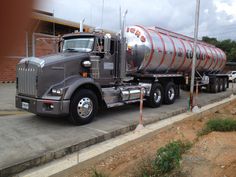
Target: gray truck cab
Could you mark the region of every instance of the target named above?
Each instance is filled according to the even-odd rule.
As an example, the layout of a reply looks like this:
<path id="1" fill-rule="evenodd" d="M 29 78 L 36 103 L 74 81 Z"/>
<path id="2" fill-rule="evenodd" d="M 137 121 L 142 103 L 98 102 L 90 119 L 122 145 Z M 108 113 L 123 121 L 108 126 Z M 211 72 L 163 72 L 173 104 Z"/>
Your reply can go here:
<path id="1" fill-rule="evenodd" d="M 16 98 L 16 107 L 43 116 L 64 116 L 69 115 L 69 120 L 76 124 L 82 124 L 90 122 L 96 113 L 99 107 L 104 105 L 104 102 L 102 88 L 107 87 L 112 87 L 115 85 L 117 78 L 117 70 L 119 43 L 119 37 L 114 35 L 94 32 L 95 33 L 74 33 L 63 36 L 60 45 L 60 52 L 57 54 L 35 58 L 37 57 L 23 58 L 17 66 L 17 74 L 16 85 L 17 89 Z"/>

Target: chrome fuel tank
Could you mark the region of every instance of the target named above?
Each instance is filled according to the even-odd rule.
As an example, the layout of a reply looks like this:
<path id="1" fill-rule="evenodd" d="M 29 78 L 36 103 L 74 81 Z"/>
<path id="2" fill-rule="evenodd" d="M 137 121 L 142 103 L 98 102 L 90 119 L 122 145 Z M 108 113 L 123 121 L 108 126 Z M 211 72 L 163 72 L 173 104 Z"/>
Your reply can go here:
<path id="1" fill-rule="evenodd" d="M 192 38 L 156 27 L 145 27 L 138 25 L 134 26 L 126 27 L 127 48 L 127 57 L 128 73 L 137 72 L 160 73 L 183 72 L 187 73 L 191 71 L 192 62 L 193 54 L 193 45 L 194 41 Z M 197 47 L 197 55 L 196 68 L 198 72 L 216 72 L 220 71 L 224 68 L 226 61 L 226 56 L 224 52 L 218 48 L 212 45 L 199 41 L 198 40 Z"/>

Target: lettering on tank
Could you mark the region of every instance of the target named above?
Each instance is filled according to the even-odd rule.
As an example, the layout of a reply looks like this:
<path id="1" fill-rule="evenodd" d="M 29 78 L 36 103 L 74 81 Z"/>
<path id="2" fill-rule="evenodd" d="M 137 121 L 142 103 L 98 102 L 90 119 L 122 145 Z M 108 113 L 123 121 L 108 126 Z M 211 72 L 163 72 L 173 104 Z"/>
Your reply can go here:
<path id="1" fill-rule="evenodd" d="M 200 53 L 199 49 L 198 51 L 197 49 L 196 55 L 196 59 L 199 60 L 205 60 L 206 58 L 206 54 L 204 53 Z M 186 55 L 187 59 L 193 59 L 193 51 L 188 49 L 186 52 Z"/>

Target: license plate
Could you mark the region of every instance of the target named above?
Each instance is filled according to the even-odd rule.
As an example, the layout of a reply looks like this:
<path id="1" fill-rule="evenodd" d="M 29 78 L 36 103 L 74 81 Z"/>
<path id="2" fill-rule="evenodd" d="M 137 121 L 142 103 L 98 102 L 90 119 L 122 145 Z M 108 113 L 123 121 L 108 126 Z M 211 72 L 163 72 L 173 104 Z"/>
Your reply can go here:
<path id="1" fill-rule="evenodd" d="M 29 103 L 25 102 L 22 102 L 22 109 L 24 109 L 28 110 L 29 108 Z"/>

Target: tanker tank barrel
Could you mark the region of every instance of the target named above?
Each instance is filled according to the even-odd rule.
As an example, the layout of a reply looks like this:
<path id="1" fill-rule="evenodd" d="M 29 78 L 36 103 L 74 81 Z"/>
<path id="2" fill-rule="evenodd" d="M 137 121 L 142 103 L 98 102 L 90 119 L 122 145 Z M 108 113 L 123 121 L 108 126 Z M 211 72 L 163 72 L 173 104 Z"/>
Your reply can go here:
<path id="1" fill-rule="evenodd" d="M 140 25 L 130 26 L 126 28 L 125 35 L 127 39 L 127 52 L 126 56 L 128 67 L 128 72 L 131 73 L 141 72 L 150 73 L 172 73 L 179 72 L 190 73 L 192 64 L 193 54 L 193 47 L 194 39 L 190 37 L 157 27 L 144 27 Z M 196 70 L 201 73 L 210 73 L 217 72 L 221 71 L 224 67 L 226 63 L 226 56 L 224 52 L 220 49 L 212 45 L 205 43 L 201 41 L 198 41 L 196 54 L 197 58 L 196 65 Z"/>

